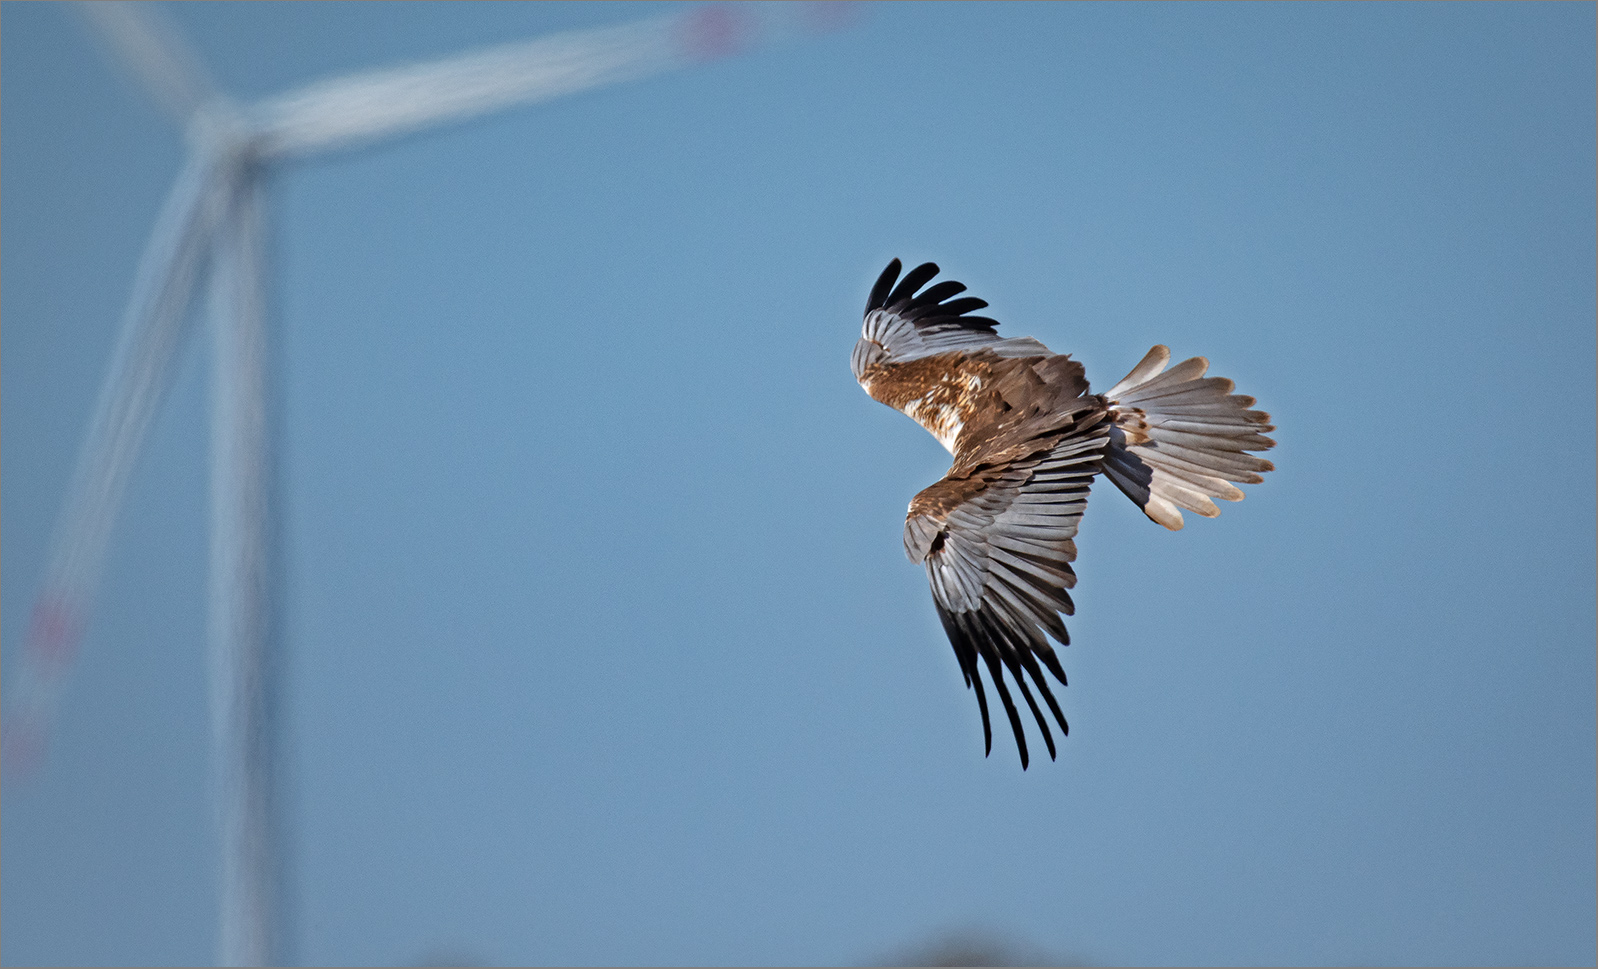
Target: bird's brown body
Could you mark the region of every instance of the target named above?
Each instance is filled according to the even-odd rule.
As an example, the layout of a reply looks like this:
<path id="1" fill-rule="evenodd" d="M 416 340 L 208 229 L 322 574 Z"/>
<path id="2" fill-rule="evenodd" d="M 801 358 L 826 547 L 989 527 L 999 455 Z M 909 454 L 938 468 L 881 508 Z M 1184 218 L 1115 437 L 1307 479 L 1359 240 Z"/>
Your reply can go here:
<path id="1" fill-rule="evenodd" d="M 1081 366 L 1063 355 L 1009 358 L 978 350 L 941 354 L 903 363 L 879 363 L 868 367 L 859 381 L 870 396 L 918 421 L 956 457 L 956 468 L 976 455 L 991 458 L 994 447 L 1023 442 L 1074 421 L 1083 410 L 1109 411 L 1104 399 L 1090 396 Z"/>

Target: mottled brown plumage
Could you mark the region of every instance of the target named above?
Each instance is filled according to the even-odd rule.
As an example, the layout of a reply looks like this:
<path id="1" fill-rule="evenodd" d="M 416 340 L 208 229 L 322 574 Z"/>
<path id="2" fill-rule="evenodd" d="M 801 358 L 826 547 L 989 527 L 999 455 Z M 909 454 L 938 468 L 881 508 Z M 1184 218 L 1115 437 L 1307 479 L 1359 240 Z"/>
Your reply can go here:
<path id="1" fill-rule="evenodd" d="M 992 319 L 968 315 L 987 304 L 976 298 L 950 299 L 966 287 L 949 280 L 920 291 L 939 269 L 924 263 L 899 280 L 900 263 L 894 259 L 873 287 L 850 367 L 871 397 L 910 416 L 935 436 L 954 457 L 948 475 L 912 499 L 903 535 L 907 556 L 925 566 L 937 611 L 981 711 L 987 751 L 991 751 L 991 724 L 978 659 L 987 667 L 1014 734 L 1024 769 L 1029 761 L 1023 726 L 1002 672 L 1008 669 L 1054 757 L 1053 734 L 1031 690 L 1035 684 L 1063 734 L 1068 724 L 1041 670 L 1046 667 L 1063 686 L 1066 675 L 1048 639 L 1070 643 L 1060 614 L 1073 614 L 1075 536 L 1092 478 L 1102 471 L 1153 519 L 1175 530 L 1183 526 L 1178 506 L 1214 517 L 1213 497 L 1239 501 L 1243 492 L 1227 482 L 1256 483 L 1272 464 L 1244 452 L 1272 447 L 1266 413 L 1249 410 L 1254 398 L 1231 395 L 1232 381 L 1203 376 L 1208 362 L 1196 357 L 1165 371 L 1169 351 L 1157 346 L 1109 394 L 1092 394 L 1081 365 L 1030 338 L 1001 339 Z"/>

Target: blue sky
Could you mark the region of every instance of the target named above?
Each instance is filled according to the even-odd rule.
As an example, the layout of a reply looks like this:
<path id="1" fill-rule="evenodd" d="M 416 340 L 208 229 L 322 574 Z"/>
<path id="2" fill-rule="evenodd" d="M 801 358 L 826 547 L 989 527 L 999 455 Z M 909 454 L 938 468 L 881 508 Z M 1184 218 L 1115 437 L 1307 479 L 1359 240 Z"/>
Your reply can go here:
<path id="1" fill-rule="evenodd" d="M 446 952 L 494 963 L 863 963 L 952 931 L 986 932 L 1055 956 L 1105 963 L 1591 964 L 1595 945 L 1595 89 L 1593 5 L 1078 5 L 866 5 L 847 29 L 282 171 L 272 181 L 273 306 L 280 362 L 288 806 L 294 956 L 309 963 L 405 963 Z M 948 468 L 931 435 L 863 395 L 847 368 L 869 284 L 890 257 L 940 262 L 1006 327 L 1076 356 L 1103 390 L 1157 342 L 1210 361 L 1275 416 L 1277 471 L 1219 517 L 1171 535 L 1101 484 L 1082 528 L 1062 753 L 1022 774 L 1003 734 L 984 760 L 977 711 L 899 536 L 907 500 Z M 4 788 L 3 961 L 21 963 L 204 963 L 213 957 L 216 853 L 208 820 L 204 660 L 207 340 L 191 345 L 133 483 L 44 772 Z M 11 674 L 72 462 L 106 368 L 137 256 L 182 158 L 182 141 L 59 5 L 5 4 L 0 42 L 0 268 L 4 670 Z M 223 86 L 249 99 L 332 74 L 651 14 L 651 6 L 232 4 L 169 9 Z"/>

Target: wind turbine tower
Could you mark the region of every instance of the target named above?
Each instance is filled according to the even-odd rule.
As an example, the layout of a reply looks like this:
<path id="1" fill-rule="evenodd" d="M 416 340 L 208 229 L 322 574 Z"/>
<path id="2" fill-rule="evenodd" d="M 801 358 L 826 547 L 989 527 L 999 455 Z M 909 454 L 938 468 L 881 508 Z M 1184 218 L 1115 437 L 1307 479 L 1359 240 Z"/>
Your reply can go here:
<path id="1" fill-rule="evenodd" d="M 545 36 L 433 61 L 355 74 L 315 83 L 256 103 L 239 103 L 219 91 L 181 37 L 149 4 L 99 2 L 78 7 L 125 67 L 184 133 L 190 150 L 141 257 L 116 349 L 54 533 L 44 581 L 6 707 L 5 756 L 12 769 L 37 762 L 86 618 L 116 514 L 154 414 L 171 381 L 174 359 L 191 334 L 195 291 L 204 283 L 213 333 L 209 616 L 212 755 L 221 849 L 219 962 L 224 965 L 272 965 L 281 958 L 280 843 L 274 792 L 276 644 L 270 328 L 264 300 L 263 181 L 274 167 L 588 89 L 644 77 L 727 54 L 793 26 L 825 27 L 831 15 L 807 4 L 794 9 L 698 6 L 619 26 Z"/>

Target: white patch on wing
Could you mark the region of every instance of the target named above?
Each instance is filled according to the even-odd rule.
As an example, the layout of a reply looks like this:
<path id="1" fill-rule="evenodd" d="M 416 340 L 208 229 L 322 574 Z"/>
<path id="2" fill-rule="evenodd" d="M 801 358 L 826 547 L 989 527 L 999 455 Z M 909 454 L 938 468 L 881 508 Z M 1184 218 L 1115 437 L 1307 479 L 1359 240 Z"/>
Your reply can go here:
<path id="1" fill-rule="evenodd" d="M 964 425 L 953 412 L 953 407 L 940 408 L 943 412 L 943 420 L 938 429 L 929 428 L 941 445 L 953 455 L 955 451 L 955 443 Z"/>
<path id="2" fill-rule="evenodd" d="M 937 392 L 933 391 L 923 398 L 909 402 L 902 411 L 927 429 L 952 455 L 955 451 L 955 443 L 963 427 L 963 423 L 957 404 L 932 404 L 929 399 Z"/>

